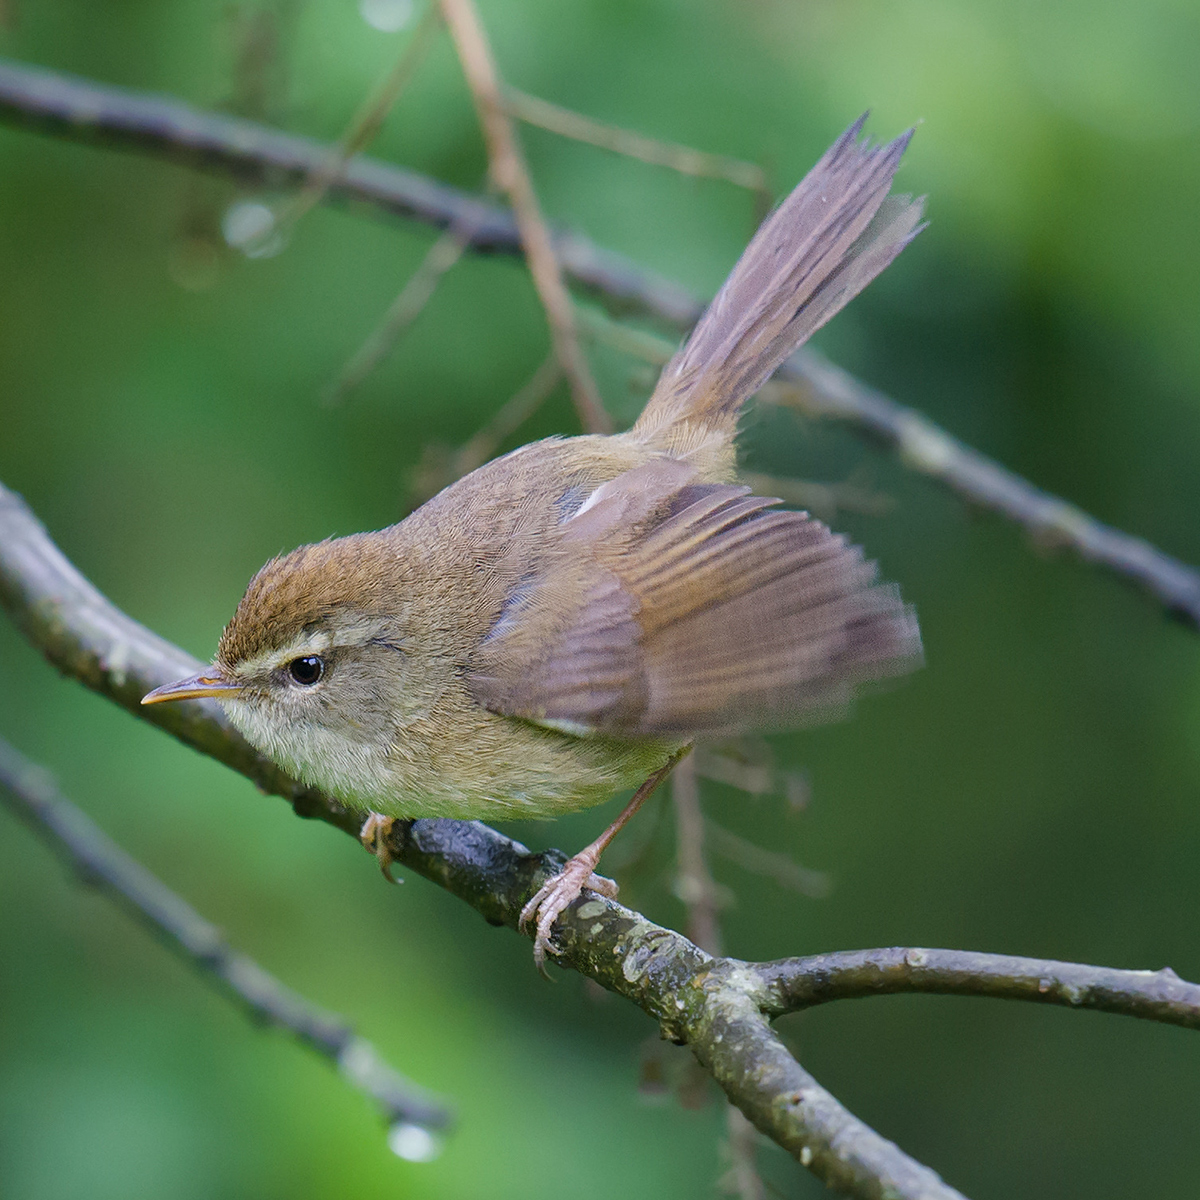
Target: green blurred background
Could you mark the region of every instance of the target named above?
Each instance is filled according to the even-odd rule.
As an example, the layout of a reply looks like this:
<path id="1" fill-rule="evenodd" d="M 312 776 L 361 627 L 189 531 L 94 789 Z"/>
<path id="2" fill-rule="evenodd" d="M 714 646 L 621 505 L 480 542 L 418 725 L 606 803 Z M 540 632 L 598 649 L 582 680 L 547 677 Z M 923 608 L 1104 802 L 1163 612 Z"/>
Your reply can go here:
<path id="1" fill-rule="evenodd" d="M 282 1034 L 258 1031 L 125 917 L 71 880 L 22 826 L 0 814 L 0 1194 L 22 1200 L 247 1197 L 711 1196 L 721 1173 L 722 1112 L 638 1095 L 650 1020 L 565 973 L 550 987 L 533 972 L 528 945 L 418 878 L 389 890 L 360 849 L 56 675 L 0 620 L 0 727 L 117 838 L 286 982 L 347 1016 L 405 1072 L 456 1101 L 460 1122 L 434 1163 L 395 1159 L 368 1104 Z M 817 341 L 837 361 L 1041 485 L 1188 561 L 1200 562 L 1195 500 L 1200 457 L 1199 8 L 1192 0 L 918 0 L 904 5 L 852 0 L 596 0 L 565 5 L 487 0 L 480 7 L 513 84 L 601 120 L 765 164 L 782 192 L 863 108 L 881 138 L 921 121 L 899 184 L 929 195 L 930 230 Z M 477 258 L 459 264 L 395 354 L 341 410 L 317 399 L 433 241 L 429 229 L 330 208 L 311 213 L 281 255 L 250 261 L 219 246 L 219 218 L 241 195 L 231 184 L 147 159 L 0 128 L 0 479 L 26 496 L 65 551 L 119 606 L 205 658 L 248 577 L 267 556 L 299 543 L 397 520 L 424 445 L 461 443 L 535 370 L 548 342 L 528 277 L 515 261 Z M 1037 554 L 1015 528 L 966 507 L 846 432 L 766 411 L 746 422 L 747 466 L 829 482 L 853 477 L 896 501 L 887 515 L 838 514 L 919 608 L 928 666 L 843 724 L 773 741 L 777 761 L 811 778 L 807 811 L 706 785 L 707 810 L 726 827 L 831 874 L 833 894 L 813 901 L 718 860 L 714 870 L 737 899 L 723 917 L 729 952 L 752 958 L 892 944 L 962 947 L 1200 974 L 1200 641 L 1109 575 Z M 803 1062 L 852 1109 L 972 1197 L 1194 1197 L 1200 1187 L 1200 1039 L 1192 1032 L 1101 1015 L 965 999 L 901 997 L 831 1006 L 782 1023 Z M 5 7 L 0 54 L 213 106 L 231 105 L 320 138 L 334 138 L 409 35 L 372 29 L 351 0 L 234 8 L 222 0 L 42 0 Z M 754 227 L 753 198 L 721 182 L 697 182 L 531 130 L 524 139 L 549 214 L 707 295 L 717 286 Z M 474 190 L 486 171 L 472 110 L 444 36 L 373 147 L 376 153 Z M 656 919 L 678 925 L 666 813 L 625 895 Z M 595 356 L 610 408 L 628 421 L 646 393 L 642 370 L 606 351 Z M 599 812 L 509 831 L 535 845 L 581 846 L 604 819 Z M 822 1187 L 769 1146 L 761 1166 L 777 1195 L 818 1197 Z M 515 441 L 577 428 L 561 390 Z M 279 33 L 274 59 L 243 50 L 254 28 Z"/>

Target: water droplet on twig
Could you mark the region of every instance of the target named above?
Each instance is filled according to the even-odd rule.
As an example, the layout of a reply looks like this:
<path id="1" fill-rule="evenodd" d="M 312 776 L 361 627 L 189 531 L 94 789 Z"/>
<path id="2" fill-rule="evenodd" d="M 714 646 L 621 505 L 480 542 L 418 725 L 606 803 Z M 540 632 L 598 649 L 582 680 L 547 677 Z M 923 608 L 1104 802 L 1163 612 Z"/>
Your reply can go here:
<path id="1" fill-rule="evenodd" d="M 409 1162 L 429 1162 L 438 1157 L 441 1151 L 441 1144 L 434 1134 L 422 1126 L 402 1121 L 391 1126 L 388 1133 L 388 1145 L 394 1154 Z"/>
<path id="2" fill-rule="evenodd" d="M 221 231 L 228 245 L 250 258 L 263 258 L 275 256 L 284 248 L 285 240 L 274 211 L 268 205 L 256 200 L 238 200 L 229 206 L 221 219 Z"/>

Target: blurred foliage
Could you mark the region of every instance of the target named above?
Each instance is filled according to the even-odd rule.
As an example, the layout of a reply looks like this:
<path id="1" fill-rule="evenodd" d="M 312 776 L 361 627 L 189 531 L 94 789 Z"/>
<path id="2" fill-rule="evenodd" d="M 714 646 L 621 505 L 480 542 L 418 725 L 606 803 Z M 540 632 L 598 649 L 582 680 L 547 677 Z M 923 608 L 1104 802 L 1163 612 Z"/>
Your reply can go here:
<path id="1" fill-rule="evenodd" d="M 288 983 L 347 1015 L 408 1074 L 457 1100 L 461 1120 L 437 1162 L 419 1165 L 394 1159 L 367 1104 L 282 1036 L 256 1031 L 122 916 L 78 886 L 11 820 L 0 819 L 0 1193 L 21 1200 L 190 1197 L 679 1197 L 712 1194 L 720 1171 L 721 1112 L 639 1099 L 636 1077 L 649 1021 L 566 975 L 549 988 L 533 972 L 528 946 L 421 880 L 388 890 L 361 851 L 55 675 L 0 622 L 0 729 L 26 753 L 44 760 L 100 823 Z M 517 87 L 637 131 L 764 163 L 783 191 L 863 108 L 881 138 L 921 121 L 900 184 L 930 194 L 931 229 L 818 340 L 838 361 L 1050 490 L 1186 559 L 1200 562 L 1200 244 L 1195 215 L 1200 182 L 1200 9 L 1194 0 L 913 0 L 594 0 L 558 6 L 491 0 L 481 5 L 505 73 Z M 332 209 L 311 213 L 279 256 L 243 261 L 218 241 L 233 185 L 139 158 L 0 129 L 0 477 L 25 495 L 70 557 L 121 606 L 198 655 L 207 657 L 248 576 L 267 556 L 303 541 L 394 521 L 425 444 L 462 442 L 535 368 L 546 352 L 545 323 L 517 262 L 469 258 L 455 269 L 397 352 L 343 410 L 316 400 L 432 242 L 431 230 Z M 778 760 L 811 776 L 808 811 L 710 786 L 706 801 L 721 824 L 831 873 L 832 896 L 808 900 L 718 860 L 714 870 L 738 898 L 725 920 L 730 952 L 753 958 L 898 943 L 967 947 L 1200 974 L 1200 643 L 1138 595 L 1077 563 L 1039 559 L 1014 529 L 970 511 L 847 434 L 767 411 L 747 423 L 746 460 L 754 469 L 836 481 L 856 471 L 898 501 L 888 516 L 843 518 L 920 610 L 929 665 L 846 723 L 773 742 Z M 818 1010 L 783 1025 L 805 1064 L 851 1108 L 977 1200 L 993 1197 L 1194 1197 L 1200 1178 L 1200 1038 L 1128 1019 L 970 1000 L 904 997 Z M 49 0 L 3 7 L 0 53 L 206 105 L 249 106 L 295 130 L 333 139 L 406 36 L 372 29 L 350 0 L 230 8 L 225 0 Z M 528 131 L 526 142 L 545 207 L 555 217 L 702 291 L 715 289 L 753 228 L 752 197 Z M 386 125 L 373 152 L 476 189 L 486 168 L 469 101 L 444 38 Z M 625 894 L 657 920 L 682 921 L 670 884 L 670 820 L 641 818 L 648 849 Z M 629 363 L 596 356 L 613 411 L 631 418 L 646 385 Z M 601 812 L 513 833 L 575 849 L 600 828 Z M 817 1196 L 823 1189 L 770 1148 L 762 1168 L 782 1196 Z M 562 390 L 517 440 L 575 427 Z"/>

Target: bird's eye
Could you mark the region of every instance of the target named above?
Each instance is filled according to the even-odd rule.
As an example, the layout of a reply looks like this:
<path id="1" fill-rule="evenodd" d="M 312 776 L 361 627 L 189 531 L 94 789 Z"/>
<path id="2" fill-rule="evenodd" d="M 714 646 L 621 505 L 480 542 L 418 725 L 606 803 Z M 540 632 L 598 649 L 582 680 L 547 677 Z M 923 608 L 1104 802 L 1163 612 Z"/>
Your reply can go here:
<path id="1" fill-rule="evenodd" d="M 292 660 L 288 665 L 288 671 L 295 682 L 304 686 L 312 686 L 320 680 L 324 672 L 324 664 L 322 658 L 315 656 L 303 656 Z"/>

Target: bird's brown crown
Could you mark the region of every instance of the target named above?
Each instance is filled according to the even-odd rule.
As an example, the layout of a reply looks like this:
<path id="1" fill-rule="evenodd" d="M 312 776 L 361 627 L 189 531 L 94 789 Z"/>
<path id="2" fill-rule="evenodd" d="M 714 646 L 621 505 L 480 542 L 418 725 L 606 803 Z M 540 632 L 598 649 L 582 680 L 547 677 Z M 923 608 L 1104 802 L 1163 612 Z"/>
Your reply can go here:
<path id="1" fill-rule="evenodd" d="M 230 667 L 286 646 L 302 631 L 327 625 L 348 610 L 368 614 L 387 607 L 390 590 L 395 586 L 394 572 L 387 569 L 396 562 L 394 553 L 390 553 L 383 533 L 363 533 L 307 545 L 267 562 L 252 579 L 220 639 L 216 657 L 219 664 Z"/>

